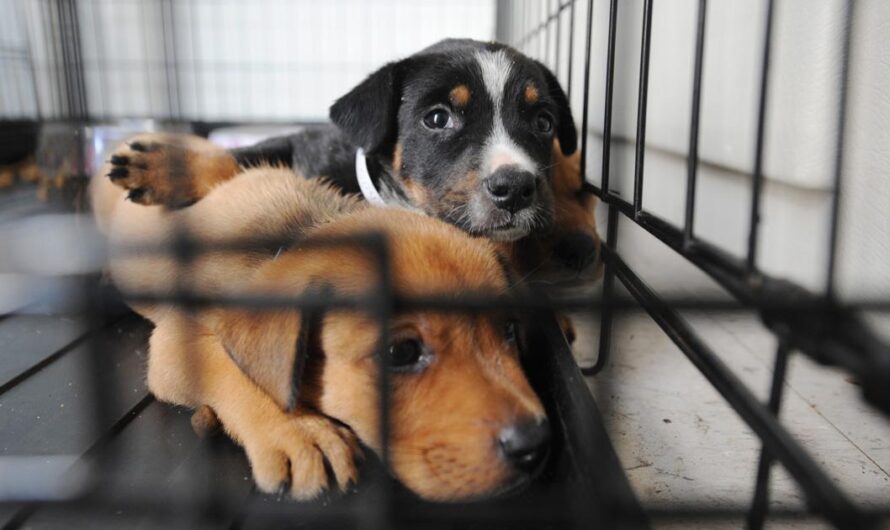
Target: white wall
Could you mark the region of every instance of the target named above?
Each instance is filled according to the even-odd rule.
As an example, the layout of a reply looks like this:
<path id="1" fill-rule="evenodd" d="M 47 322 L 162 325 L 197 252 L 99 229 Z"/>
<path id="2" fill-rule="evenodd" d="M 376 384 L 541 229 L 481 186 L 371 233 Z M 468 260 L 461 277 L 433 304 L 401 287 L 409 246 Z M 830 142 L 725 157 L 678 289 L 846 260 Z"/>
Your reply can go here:
<path id="1" fill-rule="evenodd" d="M 790 278 L 818 292 L 825 286 L 841 72 L 843 8 L 846 0 L 776 0 L 768 98 L 764 168 L 765 177 L 758 265 L 769 274 Z M 761 63 L 767 0 L 722 0 L 708 3 L 702 91 L 697 200 L 695 206 L 695 235 L 741 257 L 746 256 Z M 847 297 L 890 296 L 890 80 L 890 2 L 883 0 L 858 1 L 853 34 L 838 263 L 839 287 Z M 654 1 L 652 28 L 643 208 L 682 226 L 684 210 L 698 0 Z M 619 5 L 614 91 L 610 188 L 628 200 L 632 197 L 643 0 L 620 0 Z M 588 178 L 600 185 L 609 13 L 609 2 L 594 3 L 591 50 L 588 141 Z M 583 56 L 587 1 L 576 2 L 572 104 L 580 127 L 583 92 Z M 514 13 L 519 27 L 524 25 L 528 2 L 520 2 Z M 533 42 L 524 51 L 541 57 L 540 43 Z M 637 240 L 620 249 L 633 254 Z"/>
<path id="2" fill-rule="evenodd" d="M 176 111 L 188 119 L 297 121 L 324 119 L 329 104 L 376 67 L 450 35 L 488 39 L 494 36 L 495 4 L 492 0 L 333 0 L 322 2 L 306 0 L 83 0 L 78 2 L 90 109 L 95 115 L 162 117 Z M 836 135 L 843 0 L 777 0 L 764 163 L 766 179 L 758 265 L 771 274 L 790 278 L 819 291 L 825 282 Z M 760 66 L 767 0 L 723 0 L 708 3 L 700 144 L 699 190 L 696 205 L 696 235 L 742 257 L 746 250 Z M 890 127 L 890 1 L 859 0 L 854 25 L 839 262 L 839 285 L 850 297 L 890 295 Z M 655 1 L 652 33 L 644 208 L 679 224 L 683 215 L 697 0 Z M 620 1 L 613 110 L 612 191 L 631 197 L 636 116 L 642 0 Z M 49 74 L 45 0 L 0 0 L 0 46 L 35 55 L 42 116 L 54 117 L 56 95 Z M 588 175 L 593 182 L 600 183 L 609 1 L 594 3 L 589 96 Z M 2 61 L 0 116 L 35 115 L 36 104 L 25 101 L 33 85 L 25 62 Z M 548 62 L 568 88 L 569 9 L 560 15 L 561 53 L 557 62 L 555 33 L 528 41 L 522 50 Z M 584 78 L 584 41 L 588 1 L 575 2 L 574 52 L 570 87 L 572 103 L 580 128 Z M 519 0 L 510 3 L 515 17 L 513 35 L 525 34 L 555 2 Z M 175 72 L 164 69 L 165 42 L 176 58 Z M 169 88 L 179 89 L 180 109 L 171 109 Z"/>
<path id="3" fill-rule="evenodd" d="M 322 0 L 81 0 L 77 2 L 90 115 L 104 117 L 163 117 L 169 115 L 202 120 L 301 121 L 326 119 L 328 105 L 383 63 L 410 54 L 445 37 L 494 38 L 494 0 Z M 24 12 L 15 27 L 24 29 L 26 20 L 37 68 L 43 118 L 59 115 L 54 99 L 49 48 L 58 27 L 49 22 L 46 0 L 0 0 L 0 20 L 17 8 Z M 17 110 L 0 105 L 0 117 Z"/>
<path id="4" fill-rule="evenodd" d="M 35 116 L 37 111 L 34 95 L 34 84 L 28 51 L 23 5 L 20 0 L 0 0 L 0 118 L 22 118 Z"/>

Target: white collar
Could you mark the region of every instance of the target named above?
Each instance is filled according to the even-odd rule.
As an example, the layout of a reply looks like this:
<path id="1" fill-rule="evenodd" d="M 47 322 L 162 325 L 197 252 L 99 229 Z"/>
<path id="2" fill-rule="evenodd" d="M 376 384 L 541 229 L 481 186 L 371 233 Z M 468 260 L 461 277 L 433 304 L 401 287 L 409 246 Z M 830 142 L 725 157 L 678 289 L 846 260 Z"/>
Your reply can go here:
<path id="1" fill-rule="evenodd" d="M 355 169 L 359 186 L 363 196 L 371 204 L 380 207 L 386 206 L 386 203 L 380 194 L 372 180 L 368 170 L 365 156 L 362 148 L 358 148 L 356 152 L 355 165 Z"/>

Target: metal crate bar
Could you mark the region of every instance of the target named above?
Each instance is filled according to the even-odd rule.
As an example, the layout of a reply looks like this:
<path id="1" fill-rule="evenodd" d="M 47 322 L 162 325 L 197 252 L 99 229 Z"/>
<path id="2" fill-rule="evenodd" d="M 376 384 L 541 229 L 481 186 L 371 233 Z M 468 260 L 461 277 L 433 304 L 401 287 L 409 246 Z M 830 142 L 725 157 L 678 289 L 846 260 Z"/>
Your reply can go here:
<path id="1" fill-rule="evenodd" d="M 617 0 L 609 2 L 603 129 L 603 156 L 600 182 L 587 172 L 586 157 L 587 136 L 600 134 L 589 130 L 589 93 L 590 59 L 593 2 L 588 2 L 584 95 L 580 119 L 582 127 L 582 172 L 585 190 L 599 197 L 608 210 L 608 229 L 603 251 L 604 273 L 598 358 L 594 365 L 581 370 L 586 376 L 598 373 L 609 359 L 613 313 L 625 306 L 615 295 L 614 278 L 618 279 L 763 441 L 753 501 L 747 509 L 739 508 L 736 513 L 745 514 L 751 528 L 761 528 L 767 517 L 769 472 L 774 459 L 785 465 L 807 494 L 812 509 L 840 528 L 870 526 L 885 516 L 883 511 L 859 510 L 814 463 L 777 419 L 790 351 L 799 351 L 822 363 L 840 366 L 854 374 L 861 383 L 866 398 L 890 414 L 890 349 L 862 321 L 857 311 L 886 306 L 882 301 L 838 301 L 833 297 L 838 243 L 838 227 L 840 217 L 850 51 L 855 0 L 846 1 L 843 12 L 842 61 L 829 245 L 830 249 L 825 295 L 807 290 L 794 283 L 765 274 L 757 268 L 759 227 L 764 183 L 764 159 L 774 18 L 774 0 L 767 0 L 760 75 L 747 254 L 742 258 L 734 257 L 716 245 L 695 239 L 695 210 L 699 156 L 702 87 L 708 0 L 698 1 L 684 218 L 680 227 L 644 210 L 642 195 L 643 190 L 649 55 L 654 1 L 642 0 L 642 36 L 638 85 L 633 198 L 629 201 L 611 192 L 612 128 L 616 46 L 619 19 Z M 694 308 L 675 301 L 661 299 L 621 260 L 617 247 L 617 226 L 624 215 L 715 280 L 745 307 L 756 310 L 779 339 L 769 404 L 763 406 L 680 317 L 677 310 Z M 700 513 L 713 515 L 720 511 L 703 507 Z M 657 510 L 659 517 L 671 515 L 672 509 Z M 788 513 L 773 513 L 784 518 Z"/>
<path id="2" fill-rule="evenodd" d="M 608 250 L 608 255 L 604 257 L 604 269 L 602 303 L 599 340 L 596 363 L 589 367 L 582 368 L 582 374 L 589 376 L 599 373 L 606 365 L 610 357 L 612 328 L 614 309 L 614 296 L 615 264 L 608 256 L 617 255 L 619 212 L 618 208 L 614 204 L 608 206 L 608 225 L 605 246 Z"/>
<path id="3" fill-rule="evenodd" d="M 637 116 L 635 150 L 634 174 L 633 207 L 635 216 L 639 215 L 642 210 L 642 197 L 643 193 L 646 125 L 648 94 L 649 64 L 651 35 L 653 0 L 646 0 L 644 4 L 642 36 L 640 60 Z"/>
<path id="4" fill-rule="evenodd" d="M 610 168 L 613 100 L 615 62 L 618 9 L 618 0 L 612 0 L 610 6 L 608 42 L 605 90 L 605 102 L 603 132 L 603 154 L 600 190 L 600 198 L 605 202 L 606 198 L 611 196 L 610 189 Z M 589 7 L 590 16 L 592 16 L 593 6 L 593 0 L 590 0 Z M 584 145 L 586 142 L 587 128 L 583 132 L 585 138 Z M 589 69 L 589 57 L 584 68 Z M 587 181 L 587 173 L 582 173 Z"/>
<path id="5" fill-rule="evenodd" d="M 770 58 L 772 43 L 774 0 L 768 0 L 763 53 L 762 57 L 759 99 L 755 148 L 755 158 L 752 179 L 752 195 L 747 260 L 747 273 L 754 273 L 757 268 L 757 257 L 762 189 L 764 180 L 763 167 L 765 132 L 767 112 Z"/>
<path id="6" fill-rule="evenodd" d="M 890 352 L 850 308 L 815 294 L 793 283 L 760 273 L 758 282 L 752 284 L 748 279 L 745 262 L 706 242 L 696 241 L 684 248 L 682 231 L 666 221 L 648 212 L 643 212 L 635 219 L 632 205 L 616 197 L 603 197 L 604 203 L 616 205 L 623 214 L 713 278 L 743 304 L 758 311 L 770 327 L 780 325 L 790 330 L 789 336 L 793 346 L 819 361 L 843 367 L 862 379 L 866 397 L 883 410 L 890 412 L 890 391 L 886 390 Z"/>
<path id="7" fill-rule="evenodd" d="M 695 196 L 697 184 L 697 174 L 699 162 L 698 150 L 700 121 L 701 89 L 703 74 L 704 47 L 707 4 L 707 0 L 699 0 L 697 19 L 695 56 L 692 100 L 691 107 L 689 150 L 687 157 L 687 182 L 684 227 L 684 247 L 687 247 L 694 237 L 694 226 Z"/>
<path id="8" fill-rule="evenodd" d="M 827 476 L 777 420 L 772 411 L 763 406 L 745 385 L 694 332 L 685 320 L 644 283 L 616 254 L 609 257 L 614 263 L 617 275 L 625 287 L 663 330 L 741 417 L 758 435 L 769 452 L 775 456 L 797 480 L 807 496 L 810 507 L 841 528 L 852 524 L 859 528 L 870 527 L 876 523 L 865 518 Z"/>
<path id="9" fill-rule="evenodd" d="M 590 61 L 592 30 L 593 14 L 593 0 L 589 0 L 588 4 L 587 13 L 585 39 L 585 52 L 584 61 L 585 65 L 583 85 L 584 89 L 582 107 L 583 111 L 582 116 L 582 131 L 588 130 L 589 100 L 590 70 Z M 584 182 L 587 183 L 587 154 L 588 148 L 586 137 L 582 135 L 580 142 L 581 155 L 580 156 L 580 173 Z M 574 7 L 572 13 L 574 16 Z M 571 87 L 571 79 L 569 82 Z"/>
<path id="10" fill-rule="evenodd" d="M 773 458 L 764 445 L 761 450 L 757 473 L 755 491 L 747 522 L 749 529 L 758 529 L 763 527 L 768 510 L 768 489 L 771 467 Z M 788 361 L 790 351 L 784 340 L 780 338 L 776 353 L 768 407 L 769 411 L 775 416 L 779 415 L 784 388 Z"/>
<path id="11" fill-rule="evenodd" d="M 567 53 L 567 78 L 566 87 L 567 99 L 571 101 L 572 90 L 573 70 L 574 46 L 575 6 L 576 0 L 571 0 L 568 2 L 569 8 L 569 34 L 568 41 L 569 43 Z M 588 64 L 589 64 L 589 61 L 584 61 Z"/>
<path id="12" fill-rule="evenodd" d="M 839 83 L 839 94 L 835 159 L 834 174 L 834 183 L 831 210 L 831 225 L 829 235 L 829 255 L 826 274 L 826 297 L 833 298 L 835 294 L 835 278 L 841 205 L 844 164 L 844 152 L 846 135 L 850 61 L 851 53 L 851 43 L 855 13 L 856 0 L 850 0 L 845 3 L 843 15 L 844 21 L 842 39 L 842 46 L 841 69 Z"/>
<path id="13" fill-rule="evenodd" d="M 364 245 L 375 261 L 378 279 L 362 296 L 343 297 L 327 292 L 298 297 L 206 297 L 183 286 L 170 297 L 126 292 L 131 301 L 174 303 L 187 309 L 210 305 L 268 309 L 285 306 L 320 315 L 329 310 L 350 309 L 371 312 L 382 331 L 376 348 L 383 448 L 381 466 L 368 473 L 370 491 L 353 502 L 331 506 L 273 504 L 254 497 L 236 502 L 214 483 L 201 483 L 210 493 L 199 499 L 178 499 L 174 492 L 114 500 L 127 508 L 152 514 L 183 515 L 207 519 L 234 518 L 232 527 L 249 526 L 251 522 L 272 523 L 297 514 L 309 522 L 338 527 L 350 524 L 379 529 L 430 522 L 502 524 L 510 528 L 542 523 L 580 527 L 647 526 L 612 448 L 593 400 L 583 383 L 550 389 L 542 398 L 549 413 L 559 420 L 564 452 L 580 465 L 569 474 L 575 493 L 541 495 L 542 505 L 479 504 L 456 507 L 405 502 L 384 472 L 389 459 L 390 400 L 386 350 L 388 322 L 400 311 L 422 309 L 483 313 L 509 307 L 546 313 L 533 341 L 558 346 L 552 355 L 523 358 L 530 379 L 553 378 L 577 384 L 581 375 L 596 375 L 609 361 L 615 313 L 642 308 L 762 441 L 752 501 L 744 506 L 723 509 L 653 507 L 649 515 L 660 518 L 745 516 L 749 528 L 761 528 L 769 517 L 788 519 L 808 516 L 808 512 L 769 510 L 769 481 L 773 462 L 783 464 L 804 491 L 810 511 L 842 529 L 878 526 L 890 509 L 860 510 L 815 462 L 779 420 L 789 356 L 796 352 L 849 371 L 857 377 L 867 398 L 890 414 L 890 348 L 863 323 L 860 310 L 890 311 L 890 300 L 837 301 L 835 290 L 843 186 L 850 62 L 856 0 L 844 3 L 836 146 L 825 292 L 816 293 L 784 279 L 764 274 L 758 267 L 759 229 L 765 177 L 764 167 L 775 0 L 767 0 L 760 74 L 747 253 L 740 258 L 695 237 L 695 209 L 698 177 L 702 87 L 708 0 L 699 0 L 696 23 L 684 218 L 681 227 L 643 209 L 650 54 L 655 0 L 642 0 L 642 25 L 634 147 L 633 198 L 629 201 L 610 191 L 612 143 L 613 104 L 619 21 L 619 0 L 610 0 L 605 72 L 591 72 L 594 0 L 588 0 L 585 25 L 580 160 L 585 192 L 595 193 L 607 209 L 608 225 L 603 252 L 605 271 L 602 296 L 547 296 L 514 294 L 494 298 L 478 292 L 445 297 L 402 297 L 394 294 L 385 241 L 373 233 L 317 245 Z M 778 339 L 769 400 L 762 404 L 682 317 L 683 310 L 756 311 Z M 74 0 L 43 0 L 37 8 L 57 31 L 43 32 L 47 63 L 37 66 L 31 53 L 31 68 L 43 68 L 61 89 L 48 92 L 46 117 L 63 117 L 81 123 L 104 114 L 106 102 L 100 102 L 101 112 L 88 108 L 78 17 L 85 16 Z M 649 287 L 618 251 L 618 230 L 624 216 L 716 281 L 733 300 L 666 299 Z M 554 50 L 556 75 L 561 71 L 561 56 L 568 56 L 567 92 L 571 100 L 575 49 L 575 1 L 498 1 L 498 35 L 549 64 Z M 90 341 L 87 361 L 97 419 L 93 440 L 81 459 L 97 460 L 98 478 L 120 461 L 115 438 L 155 401 L 145 394 L 122 415 L 109 407 L 115 383 L 102 366 L 107 347 Z M 553 309 L 600 311 L 599 351 L 594 366 L 578 369 L 550 313 Z M 166 79 L 161 113 L 182 120 L 180 69 L 173 0 L 157 0 L 164 50 L 160 70 Z M 20 509 L 3 529 L 26 525 L 39 508 L 101 511 L 113 505 L 97 488 L 77 497 L 63 500 L 36 499 L 19 502 Z M 589 112 L 591 75 L 605 75 L 604 107 L 601 178 L 588 174 Z M 0 388 L 0 395 L 37 375 L 73 349 L 92 338 L 92 331 L 25 370 Z M 83 304 L 93 330 L 116 320 L 105 296 L 86 286 Z M 173 248 L 157 248 L 158 252 L 173 252 L 183 268 L 209 246 L 197 245 L 184 229 Z M 241 241 L 221 244 L 235 251 L 269 242 Z M 568 9 L 568 48 L 562 47 L 562 13 Z M 616 278 L 632 298 L 616 295 Z M 591 469 L 603 469 L 601 476 L 583 472 Z"/>

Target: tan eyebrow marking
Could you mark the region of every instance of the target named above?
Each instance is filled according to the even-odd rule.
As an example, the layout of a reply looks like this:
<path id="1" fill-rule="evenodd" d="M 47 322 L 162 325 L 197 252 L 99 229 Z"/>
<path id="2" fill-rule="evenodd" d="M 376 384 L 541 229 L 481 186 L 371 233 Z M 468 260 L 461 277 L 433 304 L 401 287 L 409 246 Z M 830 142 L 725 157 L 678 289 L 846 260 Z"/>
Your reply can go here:
<path id="1" fill-rule="evenodd" d="M 470 91 L 468 87 L 464 84 L 459 84 L 452 89 L 449 94 L 449 99 L 453 105 L 461 107 L 466 105 L 469 101 L 470 97 Z"/>
<path id="2" fill-rule="evenodd" d="M 397 177 L 400 176 L 401 171 L 402 167 L 402 143 L 396 143 L 393 156 L 392 167 L 393 174 Z"/>
<path id="3" fill-rule="evenodd" d="M 531 82 L 526 84 L 524 93 L 525 101 L 530 104 L 536 103 L 539 99 L 539 92 L 536 86 Z"/>

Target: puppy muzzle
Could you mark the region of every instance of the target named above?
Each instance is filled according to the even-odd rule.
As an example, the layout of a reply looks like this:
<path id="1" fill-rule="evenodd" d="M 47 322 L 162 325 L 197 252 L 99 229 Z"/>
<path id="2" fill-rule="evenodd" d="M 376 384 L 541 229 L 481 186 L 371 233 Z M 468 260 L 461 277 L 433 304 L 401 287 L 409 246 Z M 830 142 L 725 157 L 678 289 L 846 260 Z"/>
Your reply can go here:
<path id="1" fill-rule="evenodd" d="M 487 237 L 494 240 L 508 242 L 520 239 L 540 227 L 547 224 L 547 208 L 542 196 L 544 190 L 540 189 L 545 180 L 534 173 L 513 165 L 500 167 L 482 181 L 479 189 L 472 201 L 469 232 Z"/>
<path id="2" fill-rule="evenodd" d="M 529 207 L 537 200 L 537 177 L 532 173 L 513 166 L 499 168 L 483 182 L 483 189 L 487 196 L 497 208 L 507 211 L 512 214 Z"/>

